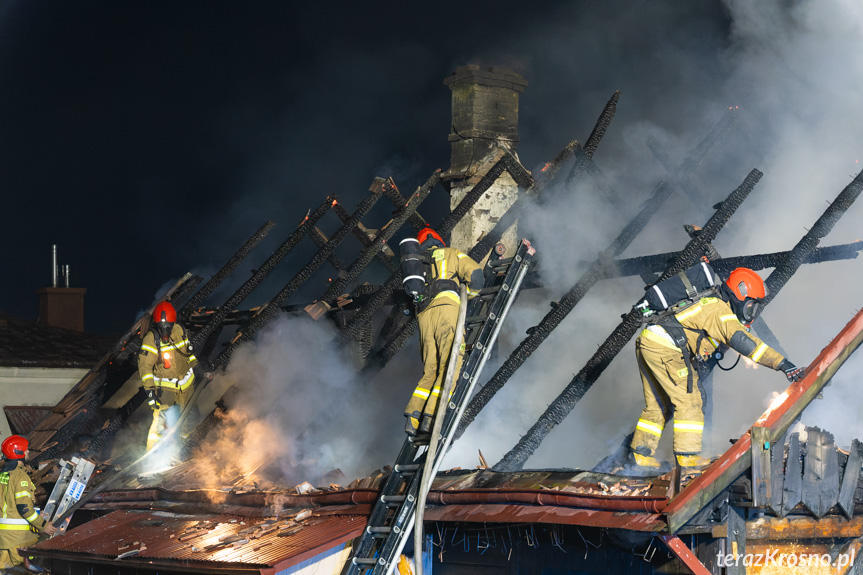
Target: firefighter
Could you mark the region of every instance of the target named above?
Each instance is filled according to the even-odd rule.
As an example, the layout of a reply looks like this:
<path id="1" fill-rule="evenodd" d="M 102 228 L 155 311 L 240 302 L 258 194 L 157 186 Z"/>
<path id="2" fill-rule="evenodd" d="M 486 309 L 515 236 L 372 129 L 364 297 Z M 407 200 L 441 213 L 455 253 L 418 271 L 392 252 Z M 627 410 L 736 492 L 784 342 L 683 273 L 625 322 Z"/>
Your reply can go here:
<path id="1" fill-rule="evenodd" d="M 0 571 L 27 563 L 18 553 L 18 548 L 31 545 L 54 534 L 56 530 L 52 524 L 46 522 L 35 509 L 35 488 L 26 470 L 23 462 L 29 455 L 27 439 L 16 434 L 5 439 L 2 443 L 3 462 L 0 471 L 0 498 L 2 505 L 0 521 Z"/>
<path id="2" fill-rule="evenodd" d="M 158 304 L 153 311 L 151 326 L 144 336 L 138 356 L 138 369 L 148 401 L 153 413 L 153 420 L 147 436 L 147 451 L 157 444 L 168 431 L 168 411 L 175 406 L 180 410 L 184 409 L 193 390 L 194 370 L 197 360 L 192 351 L 192 346 L 184 329 L 176 320 L 176 311 L 170 303 L 166 301 Z"/>
<path id="3" fill-rule="evenodd" d="M 656 324 L 649 325 L 636 339 L 636 354 L 646 405 L 638 420 L 631 445 L 632 457 L 638 466 L 658 469 L 660 465 L 654 456 L 662 432 L 673 410 L 673 448 L 679 466 L 687 468 L 704 466 L 710 461 L 700 457 L 704 419 L 701 395 L 697 387 L 698 377 L 696 362 L 710 359 L 720 345 L 725 345 L 757 363 L 783 372 L 790 382 L 803 379 L 803 371 L 748 331 L 749 326 L 760 313 L 766 289 L 761 277 L 749 268 L 736 268 L 713 297 L 704 297 L 692 305 Z M 668 330 L 681 328 L 674 326 L 681 326 L 687 349 L 681 350 Z"/>
<path id="4" fill-rule="evenodd" d="M 454 339 L 460 304 L 459 290 L 461 282 L 465 283 L 470 297 L 474 297 L 483 286 L 484 280 L 480 265 L 458 249 L 446 246 L 441 236 L 429 226 L 418 232 L 416 240 L 426 266 L 424 295 L 414 295 L 417 311 L 421 355 L 424 366 L 422 377 L 418 383 L 405 410 L 406 421 L 405 430 L 408 435 L 416 435 L 418 428 L 421 433 L 429 432 L 436 409 Z M 463 356 L 460 351 L 455 370 L 459 373 Z"/>

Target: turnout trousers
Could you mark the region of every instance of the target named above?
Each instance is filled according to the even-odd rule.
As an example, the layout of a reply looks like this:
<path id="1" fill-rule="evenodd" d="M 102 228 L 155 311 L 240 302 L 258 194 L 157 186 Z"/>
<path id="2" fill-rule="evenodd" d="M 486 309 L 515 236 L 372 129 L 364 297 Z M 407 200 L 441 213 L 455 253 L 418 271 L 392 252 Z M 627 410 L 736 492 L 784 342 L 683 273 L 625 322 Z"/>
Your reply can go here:
<path id="1" fill-rule="evenodd" d="M 180 413 L 185 407 L 188 400 L 194 391 L 191 386 L 184 390 L 180 391 L 168 388 L 162 388 L 161 392 L 160 405 L 152 410 L 153 420 L 148 433 L 147 440 L 147 448 L 148 451 L 156 445 L 170 429 L 170 424 L 168 414 L 168 410 L 176 406 L 174 419 L 178 418 Z"/>
<path id="2" fill-rule="evenodd" d="M 23 564 L 23 558 L 17 553 L 17 548 L 30 546 L 39 540 L 39 536 L 27 527 L 26 530 L 0 530 L 0 574 L 6 568 L 14 567 Z"/>
<path id="3" fill-rule="evenodd" d="M 420 350 L 424 367 L 423 373 L 405 410 L 405 415 L 416 417 L 420 414 L 433 415 L 436 411 L 453 343 L 458 320 L 459 304 L 445 297 L 438 296 L 427 309 L 417 315 L 420 337 Z M 460 370 L 464 353 L 460 350 L 456 365 L 456 375 Z"/>
<path id="4" fill-rule="evenodd" d="M 701 452 L 704 421 L 701 395 L 698 388 L 698 373 L 693 373 L 693 392 L 687 392 L 687 378 L 688 370 L 683 357 L 683 352 L 672 344 L 658 341 L 655 334 L 646 330 L 636 339 L 636 355 L 643 388 L 645 406 L 638 420 L 632 443 L 632 450 L 645 455 L 654 455 L 666 423 L 673 413 L 673 449 L 676 454 L 696 454 Z"/>

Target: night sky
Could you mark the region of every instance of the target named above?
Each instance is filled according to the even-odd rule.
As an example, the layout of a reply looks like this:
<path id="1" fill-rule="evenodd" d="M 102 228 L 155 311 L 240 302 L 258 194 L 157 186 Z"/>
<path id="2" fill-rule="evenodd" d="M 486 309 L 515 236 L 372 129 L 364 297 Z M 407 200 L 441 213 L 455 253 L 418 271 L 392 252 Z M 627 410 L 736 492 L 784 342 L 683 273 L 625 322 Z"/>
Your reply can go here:
<path id="1" fill-rule="evenodd" d="M 73 287 L 87 287 L 86 330 L 104 334 L 121 333 L 154 298 L 160 288 L 190 270 L 206 275 L 213 272 L 268 218 L 278 226 L 242 269 L 243 275 L 289 234 L 301 216 L 332 192 L 351 210 L 375 176 L 393 176 L 406 195 L 437 169 L 449 167 L 450 93 L 441 81 L 457 67 L 469 63 L 505 65 L 522 73 L 530 83 L 521 100 L 520 157 L 528 169 L 541 165 L 573 138 L 585 139 L 605 102 L 616 88 L 623 92 L 616 125 L 656 124 L 673 144 L 690 132 L 702 135 L 726 106 L 714 87 L 734 73 L 727 63 L 733 17 L 721 2 L 501 2 L 367 3 L 3 1 L 0 5 L 0 178 L 4 198 L 2 311 L 33 320 L 37 316 L 36 290 L 50 283 L 50 244 L 58 244 L 59 263 L 71 265 Z M 606 138 L 609 158 L 632 152 L 631 132 L 615 131 Z M 440 187 L 420 212 L 436 222 L 449 205 Z M 389 208 L 382 200 L 368 223 L 387 219 Z M 289 261 L 301 266 L 310 252 L 308 245 Z M 336 219 L 328 215 L 324 226 L 331 234 Z M 641 143 L 636 160 L 647 154 Z"/>

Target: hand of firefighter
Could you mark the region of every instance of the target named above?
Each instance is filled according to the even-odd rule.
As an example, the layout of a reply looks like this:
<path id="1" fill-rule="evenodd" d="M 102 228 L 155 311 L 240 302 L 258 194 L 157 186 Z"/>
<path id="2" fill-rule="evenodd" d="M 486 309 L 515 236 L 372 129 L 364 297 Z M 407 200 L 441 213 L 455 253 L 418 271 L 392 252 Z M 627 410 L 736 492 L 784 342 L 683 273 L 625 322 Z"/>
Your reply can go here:
<path id="1" fill-rule="evenodd" d="M 148 403 L 151 409 L 157 409 L 161 406 L 161 402 L 158 395 L 156 388 L 145 389 Z"/>
<path id="2" fill-rule="evenodd" d="M 787 359 L 783 359 L 778 368 L 778 370 L 783 371 L 789 382 L 793 382 L 800 381 L 805 376 L 805 372 L 804 368 L 798 367 L 796 366 Z"/>
<path id="3" fill-rule="evenodd" d="M 52 536 L 56 533 L 57 529 L 51 522 L 47 522 L 44 526 L 42 530 L 42 532 L 50 536 Z"/>

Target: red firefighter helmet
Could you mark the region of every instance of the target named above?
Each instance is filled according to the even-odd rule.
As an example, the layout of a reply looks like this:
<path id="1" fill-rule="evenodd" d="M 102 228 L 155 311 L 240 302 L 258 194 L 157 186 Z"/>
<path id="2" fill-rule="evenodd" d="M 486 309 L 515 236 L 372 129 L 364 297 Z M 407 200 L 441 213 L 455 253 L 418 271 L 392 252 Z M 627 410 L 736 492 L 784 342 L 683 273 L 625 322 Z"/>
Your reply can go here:
<path id="1" fill-rule="evenodd" d="M 736 268 L 730 274 L 726 284 L 740 301 L 744 301 L 746 298 L 761 299 L 766 296 L 766 289 L 763 281 L 759 274 L 748 268 Z"/>
<path id="2" fill-rule="evenodd" d="M 417 235 L 417 240 L 422 244 L 430 237 L 438 241 L 445 247 L 446 245 L 442 237 L 433 229 L 428 225 L 419 231 Z"/>
<path id="3" fill-rule="evenodd" d="M 167 322 L 172 323 L 176 322 L 176 311 L 170 302 L 163 301 L 154 308 L 153 315 L 153 321 L 157 323 Z"/>
<path id="4" fill-rule="evenodd" d="M 13 435 L 2 441 L 2 452 L 7 460 L 23 459 L 29 446 L 29 443 L 27 439 L 18 435 Z"/>

